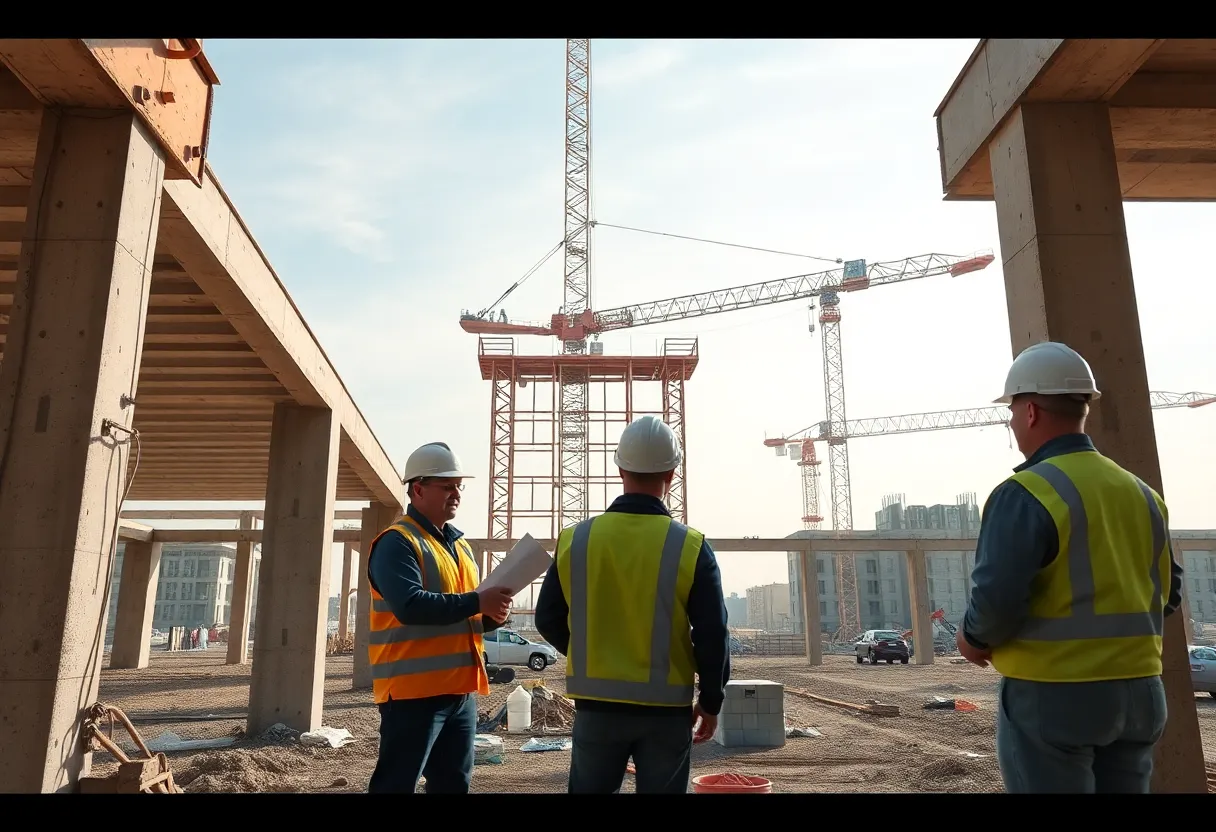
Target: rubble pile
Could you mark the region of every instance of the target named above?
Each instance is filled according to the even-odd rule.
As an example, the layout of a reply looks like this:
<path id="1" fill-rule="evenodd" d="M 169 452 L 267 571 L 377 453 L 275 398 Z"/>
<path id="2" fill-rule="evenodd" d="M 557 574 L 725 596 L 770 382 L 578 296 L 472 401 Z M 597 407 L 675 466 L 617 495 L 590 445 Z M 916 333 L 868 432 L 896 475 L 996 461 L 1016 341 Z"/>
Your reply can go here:
<path id="1" fill-rule="evenodd" d="M 573 727 L 575 711 L 574 703 L 562 695 L 554 693 L 542 685 L 538 685 L 531 690 L 532 728 L 534 732 L 548 734 L 570 732 Z"/>
<path id="2" fill-rule="evenodd" d="M 191 759 L 187 767 L 175 776 L 175 780 L 188 793 L 300 792 L 301 788 L 290 778 L 291 767 L 287 762 L 266 751 L 248 750 L 231 750 L 200 754 Z"/>
<path id="3" fill-rule="evenodd" d="M 354 638 L 353 634 L 349 634 L 342 639 L 336 634 L 328 635 L 326 641 L 325 655 L 329 656 L 353 654 L 354 650 Z"/>

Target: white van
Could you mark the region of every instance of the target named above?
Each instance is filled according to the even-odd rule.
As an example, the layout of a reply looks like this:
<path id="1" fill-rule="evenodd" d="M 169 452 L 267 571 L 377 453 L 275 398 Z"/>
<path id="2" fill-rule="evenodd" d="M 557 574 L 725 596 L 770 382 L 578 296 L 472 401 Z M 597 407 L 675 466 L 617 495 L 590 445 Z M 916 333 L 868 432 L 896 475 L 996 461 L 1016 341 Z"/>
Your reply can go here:
<path id="1" fill-rule="evenodd" d="M 557 662 L 557 651 L 548 644 L 531 642 L 512 630 L 504 627 L 483 635 L 484 657 L 487 664 L 508 665 L 525 665 L 536 671 L 540 671 Z"/>

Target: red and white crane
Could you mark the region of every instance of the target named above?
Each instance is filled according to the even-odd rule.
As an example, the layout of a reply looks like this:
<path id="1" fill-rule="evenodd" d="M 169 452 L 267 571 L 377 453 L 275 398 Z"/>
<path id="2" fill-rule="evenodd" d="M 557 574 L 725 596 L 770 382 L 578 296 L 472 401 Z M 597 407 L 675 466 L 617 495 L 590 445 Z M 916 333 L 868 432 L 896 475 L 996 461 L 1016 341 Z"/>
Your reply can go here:
<path id="1" fill-rule="evenodd" d="M 850 420 L 842 425 L 845 438 L 857 438 L 967 428 L 1008 425 L 1010 412 L 1005 405 Z M 790 456 L 801 467 L 801 478 L 804 530 L 819 529 L 823 519 L 819 504 L 819 461 L 815 448 L 815 442 L 830 441 L 832 425 L 826 419 L 785 437 L 765 438 L 764 446 L 775 448 L 778 456 Z M 1155 409 L 1194 408 L 1216 403 L 1216 394 L 1196 392 L 1180 393 L 1152 391 L 1150 395 L 1151 407 Z M 839 613 L 842 631 L 848 630 L 849 613 L 859 609 L 854 567 L 851 571 L 837 565 Z M 843 579 L 845 573 L 855 576 L 850 587 Z M 837 557 L 837 564 L 853 556 L 844 554 Z M 841 632 L 841 638 L 850 639 L 855 633 Z"/>
<path id="2" fill-rule="evenodd" d="M 846 437 L 853 438 L 976 427 L 1008 425 L 1009 411 L 1004 405 L 976 408 L 849 420 L 845 427 Z M 827 422 L 821 422 L 785 437 L 764 439 L 764 446 L 775 448 L 778 456 L 788 456 L 802 466 L 803 510 L 802 522 L 806 530 L 819 529 L 824 518 L 819 514 L 818 474 L 816 470 L 819 464 L 814 445 L 827 439 Z M 1152 409 L 1196 408 L 1216 402 L 1216 394 L 1195 392 L 1179 393 L 1152 391 L 1150 395 Z"/>
<path id="3" fill-rule="evenodd" d="M 563 240 L 492 304 L 476 313 L 462 312 L 459 323 L 466 332 L 482 335 L 532 335 L 556 337 L 562 342 L 562 354 L 585 354 L 588 341 L 606 332 L 818 297 L 824 349 L 824 375 L 829 427 L 828 436 L 834 528 L 852 529 L 845 419 L 845 402 L 838 294 L 943 274 L 956 276 L 983 269 L 995 260 L 991 251 L 962 256 L 931 253 L 905 259 L 867 264 L 866 260 L 852 260 L 830 270 L 597 311 L 592 309 L 590 257 L 593 216 L 591 192 L 590 39 L 569 39 L 566 51 L 565 164 L 565 226 Z M 588 511 L 588 382 L 578 370 L 561 371 L 557 442 L 559 483 L 558 524 L 561 528 L 586 518 Z M 545 322 L 509 321 L 501 308 L 496 319 L 494 309 L 554 254 L 564 248 L 563 306 Z"/>

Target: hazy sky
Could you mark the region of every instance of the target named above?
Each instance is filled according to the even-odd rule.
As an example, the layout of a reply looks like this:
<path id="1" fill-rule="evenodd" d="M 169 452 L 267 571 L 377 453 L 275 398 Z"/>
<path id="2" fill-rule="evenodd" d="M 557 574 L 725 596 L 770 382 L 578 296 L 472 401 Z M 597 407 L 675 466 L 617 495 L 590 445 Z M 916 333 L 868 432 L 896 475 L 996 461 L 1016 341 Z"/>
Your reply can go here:
<path id="1" fill-rule="evenodd" d="M 476 538 L 486 534 L 490 388 L 476 369 L 477 338 L 458 328 L 459 312 L 488 305 L 563 237 L 564 41 L 314 41 L 206 40 L 207 55 L 219 74 L 208 159 L 399 470 L 413 447 L 446 440 L 474 471 L 456 524 Z M 592 41 L 593 216 L 604 222 L 835 258 L 878 260 L 999 248 L 993 204 L 942 202 L 934 112 L 975 41 L 596 41 Z M 809 334 L 805 301 L 606 336 L 606 352 L 654 352 L 664 336 L 698 335 L 702 360 L 687 393 L 689 521 L 712 536 L 784 536 L 802 527 L 798 467 L 761 445 L 765 435 L 789 433 L 825 418 L 820 333 Z M 1011 353 L 999 258 L 989 269 L 956 279 L 938 277 L 846 295 L 841 303 L 848 416 L 854 418 L 983 406 L 1000 394 Z M 1205 246 L 1216 219 L 1216 205 L 1127 205 L 1126 210 L 1151 388 L 1168 391 L 1216 390 L 1216 288 Z M 871 528 L 883 494 L 900 491 L 913 504 L 953 503 L 958 493 L 976 491 L 981 501 L 1021 458 L 1003 427 L 854 440 L 850 444 L 854 527 Z M 594 235 L 593 306 L 603 308 L 822 270 L 825 263 L 600 228 Z M 1156 427 L 1172 524 L 1175 529 L 1216 528 L 1209 473 L 1216 468 L 1216 407 L 1157 412 Z M 561 259 L 555 257 L 504 304 L 511 318 L 542 320 L 561 304 Z M 722 554 L 726 592 L 786 578 L 785 555 Z M 548 354 L 553 340 L 528 338 L 516 349 Z"/>

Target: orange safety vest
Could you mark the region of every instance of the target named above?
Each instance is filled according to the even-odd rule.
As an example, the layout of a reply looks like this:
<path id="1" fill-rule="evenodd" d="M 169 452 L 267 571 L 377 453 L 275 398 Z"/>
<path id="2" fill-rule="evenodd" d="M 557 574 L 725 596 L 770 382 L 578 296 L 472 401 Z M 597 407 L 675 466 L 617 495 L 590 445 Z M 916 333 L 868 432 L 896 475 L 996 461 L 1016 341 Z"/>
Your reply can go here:
<path id="1" fill-rule="evenodd" d="M 370 588 L 369 654 L 375 702 L 469 693 L 489 694 L 488 676 L 483 662 L 482 619 L 481 614 L 449 625 L 404 625 L 393 614 L 387 602 L 375 588 Z M 460 556 L 458 566 L 444 545 L 407 515 L 377 535 L 372 544 L 390 532 L 400 533 L 411 544 L 421 568 L 423 589 L 429 592 L 457 594 L 475 591 L 477 584 L 477 571 L 471 547 L 462 537 L 454 545 Z"/>

